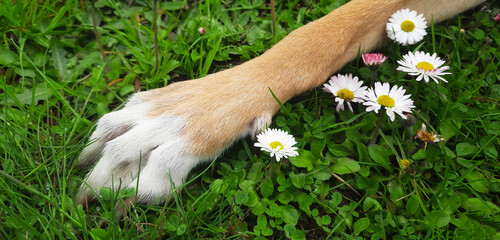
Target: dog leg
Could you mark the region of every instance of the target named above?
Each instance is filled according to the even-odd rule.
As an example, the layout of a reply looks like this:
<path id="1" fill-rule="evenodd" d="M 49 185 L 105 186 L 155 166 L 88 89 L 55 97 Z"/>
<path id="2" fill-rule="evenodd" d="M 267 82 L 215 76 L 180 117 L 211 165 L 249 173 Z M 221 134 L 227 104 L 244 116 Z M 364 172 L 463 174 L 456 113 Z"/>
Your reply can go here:
<path id="1" fill-rule="evenodd" d="M 237 140 L 248 135 L 255 135 L 270 124 L 272 115 L 280 108 L 268 89 L 283 103 L 298 94 L 318 86 L 329 76 L 356 57 L 359 50 L 367 52 L 383 45 L 387 40 L 385 25 L 392 14 L 399 9 L 410 8 L 438 21 L 443 20 L 480 3 L 485 0 L 385 0 L 381 1 L 365 0 L 353 0 L 324 17 L 294 31 L 261 56 L 233 68 L 195 80 L 172 84 L 163 88 L 135 94 L 123 109 L 103 116 L 91 138 L 92 143 L 83 150 L 79 158 L 79 164 L 88 166 L 99 160 L 80 188 L 79 202 L 83 204 L 90 200 L 101 187 L 138 187 L 138 202 L 151 203 L 168 198 L 173 188 L 180 186 L 191 169 L 196 165 L 216 157 Z"/>

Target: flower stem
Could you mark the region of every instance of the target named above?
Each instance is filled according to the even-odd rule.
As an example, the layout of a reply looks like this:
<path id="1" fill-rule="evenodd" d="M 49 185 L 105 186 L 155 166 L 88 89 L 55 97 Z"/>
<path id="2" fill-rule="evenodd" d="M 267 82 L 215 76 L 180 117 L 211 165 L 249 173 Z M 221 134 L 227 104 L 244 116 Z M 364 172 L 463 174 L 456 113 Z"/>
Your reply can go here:
<path id="1" fill-rule="evenodd" d="M 424 81 L 423 78 L 420 82 L 415 95 L 413 96 L 415 96 L 415 100 L 418 99 L 420 92 Z"/>
<path id="2" fill-rule="evenodd" d="M 413 128 L 411 127 L 406 127 L 407 131 L 408 129 L 410 143 L 413 145 Z"/>
<path id="3" fill-rule="evenodd" d="M 370 141 L 369 145 L 373 145 L 375 142 L 377 138 L 378 134 L 378 132 L 382 123 L 383 115 L 383 110 L 381 110 L 379 114 L 379 118 L 376 126 L 374 132 L 372 139 Z"/>
<path id="4" fill-rule="evenodd" d="M 441 92 L 433 86 L 431 84 L 427 83 L 425 84 L 438 95 L 438 97 L 446 102 L 447 101 L 447 97 Z"/>
<path id="5" fill-rule="evenodd" d="M 279 165 L 273 169 L 271 173 L 267 176 L 255 190 L 261 189 L 260 188 L 265 182 L 271 178 L 271 177 L 276 171 L 277 170 L 280 168 L 283 162 L 282 160 Z"/>
<path id="6" fill-rule="evenodd" d="M 371 78 L 370 87 L 373 88 L 374 83 L 376 76 L 376 74 L 377 70 L 371 69 Z"/>

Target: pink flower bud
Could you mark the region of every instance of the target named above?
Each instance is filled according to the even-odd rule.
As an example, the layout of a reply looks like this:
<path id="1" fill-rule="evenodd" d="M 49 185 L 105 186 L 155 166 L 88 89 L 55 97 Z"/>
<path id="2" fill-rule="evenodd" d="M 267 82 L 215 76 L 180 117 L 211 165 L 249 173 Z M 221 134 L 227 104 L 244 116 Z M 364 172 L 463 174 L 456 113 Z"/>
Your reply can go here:
<path id="1" fill-rule="evenodd" d="M 500 22 L 500 13 L 493 19 L 498 22 L 499 20 Z"/>
<path id="2" fill-rule="evenodd" d="M 367 54 L 362 54 L 362 59 L 366 66 L 378 66 L 382 64 L 387 58 L 387 57 L 382 54 L 378 53 L 365 53 Z"/>

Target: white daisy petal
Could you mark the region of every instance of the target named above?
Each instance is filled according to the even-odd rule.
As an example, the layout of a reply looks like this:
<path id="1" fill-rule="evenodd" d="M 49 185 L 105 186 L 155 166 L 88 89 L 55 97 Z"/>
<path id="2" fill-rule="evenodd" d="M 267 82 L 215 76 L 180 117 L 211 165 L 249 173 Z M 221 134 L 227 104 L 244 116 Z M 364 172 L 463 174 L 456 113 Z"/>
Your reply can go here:
<path id="1" fill-rule="evenodd" d="M 335 100 L 338 104 L 336 108 L 336 111 L 344 110 L 344 102 L 349 105 L 349 110 L 353 111 L 351 105 L 350 107 L 350 102 L 363 102 L 364 93 L 367 87 L 362 86 L 362 81 L 359 80 L 358 77 L 353 77 L 351 74 L 347 75 L 343 75 L 339 74 L 336 76 L 332 76 L 328 83 L 325 83 L 323 90 L 331 93 L 335 96 Z"/>
<path id="2" fill-rule="evenodd" d="M 427 82 L 429 82 L 429 77 L 437 83 L 440 81 L 447 82 L 442 76 L 443 75 L 452 74 L 444 71 L 449 70 L 450 66 L 442 66 L 445 62 L 439 58 L 438 58 L 436 53 L 431 54 L 419 51 L 414 52 L 416 53 L 409 52 L 403 56 L 403 59 L 396 62 L 400 65 L 397 69 L 399 71 L 405 72 L 412 76 L 418 76 L 415 81 L 421 81 L 422 79 Z"/>
<path id="3" fill-rule="evenodd" d="M 391 88 L 388 83 L 384 83 L 376 82 L 373 89 L 369 89 L 366 91 L 364 99 L 366 100 L 363 105 L 367 106 L 366 111 L 373 111 L 377 113 L 380 108 L 384 107 L 391 121 L 394 121 L 395 117 L 395 113 L 405 119 L 404 112 L 410 112 L 415 107 L 412 100 L 410 99 L 411 95 L 405 95 L 405 88 L 395 85 Z"/>
<path id="4" fill-rule="evenodd" d="M 394 113 L 391 109 L 387 108 L 386 110 L 386 114 L 388 115 L 390 120 L 393 121 L 394 121 L 395 117 Z"/>
<path id="5" fill-rule="evenodd" d="M 269 152 L 271 157 L 275 156 L 277 161 L 280 161 L 282 157 L 287 158 L 290 156 L 298 156 L 297 147 L 293 147 L 296 143 L 295 138 L 291 135 L 284 131 L 279 129 L 266 129 L 257 136 L 257 142 L 253 145 L 256 147 L 260 147 L 260 150 L 263 151 Z"/>
<path id="6" fill-rule="evenodd" d="M 418 15 L 416 11 L 411 11 L 408 9 L 401 9 L 393 14 L 386 25 L 386 29 L 388 37 L 393 40 L 404 46 L 414 44 L 422 40 L 425 35 L 427 34 L 425 30 L 427 24 L 425 19 L 422 14 Z"/>

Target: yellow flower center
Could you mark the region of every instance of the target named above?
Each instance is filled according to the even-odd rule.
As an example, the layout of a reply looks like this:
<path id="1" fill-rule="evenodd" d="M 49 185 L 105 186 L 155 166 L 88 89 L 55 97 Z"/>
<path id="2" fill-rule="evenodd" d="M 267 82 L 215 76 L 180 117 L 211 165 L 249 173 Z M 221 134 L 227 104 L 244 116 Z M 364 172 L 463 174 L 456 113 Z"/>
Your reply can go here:
<path id="1" fill-rule="evenodd" d="M 415 26 L 415 25 L 412 21 L 406 20 L 401 23 L 401 29 L 406 32 L 412 32 L 414 30 Z"/>
<path id="2" fill-rule="evenodd" d="M 423 61 L 421 62 L 420 62 L 416 65 L 418 69 L 423 69 L 425 71 L 433 70 L 434 69 L 433 65 L 427 62 Z"/>
<path id="3" fill-rule="evenodd" d="M 349 101 L 349 100 L 353 100 L 354 99 L 354 95 L 353 92 L 348 89 L 345 88 L 340 90 L 337 93 L 337 95 L 338 97 Z"/>
<path id="4" fill-rule="evenodd" d="M 403 169 L 407 169 L 410 164 L 410 161 L 409 161 L 405 159 L 400 159 L 399 164 L 400 162 L 400 164 Z"/>
<path id="5" fill-rule="evenodd" d="M 284 147 L 279 141 L 275 141 L 270 143 L 270 147 L 273 149 L 277 149 L 275 148 L 280 147 L 276 150 L 280 150 L 285 148 Z"/>
<path id="6" fill-rule="evenodd" d="M 392 108 L 395 104 L 395 100 L 387 95 L 380 95 L 382 96 L 378 97 L 377 102 L 381 105 L 385 107 Z"/>

